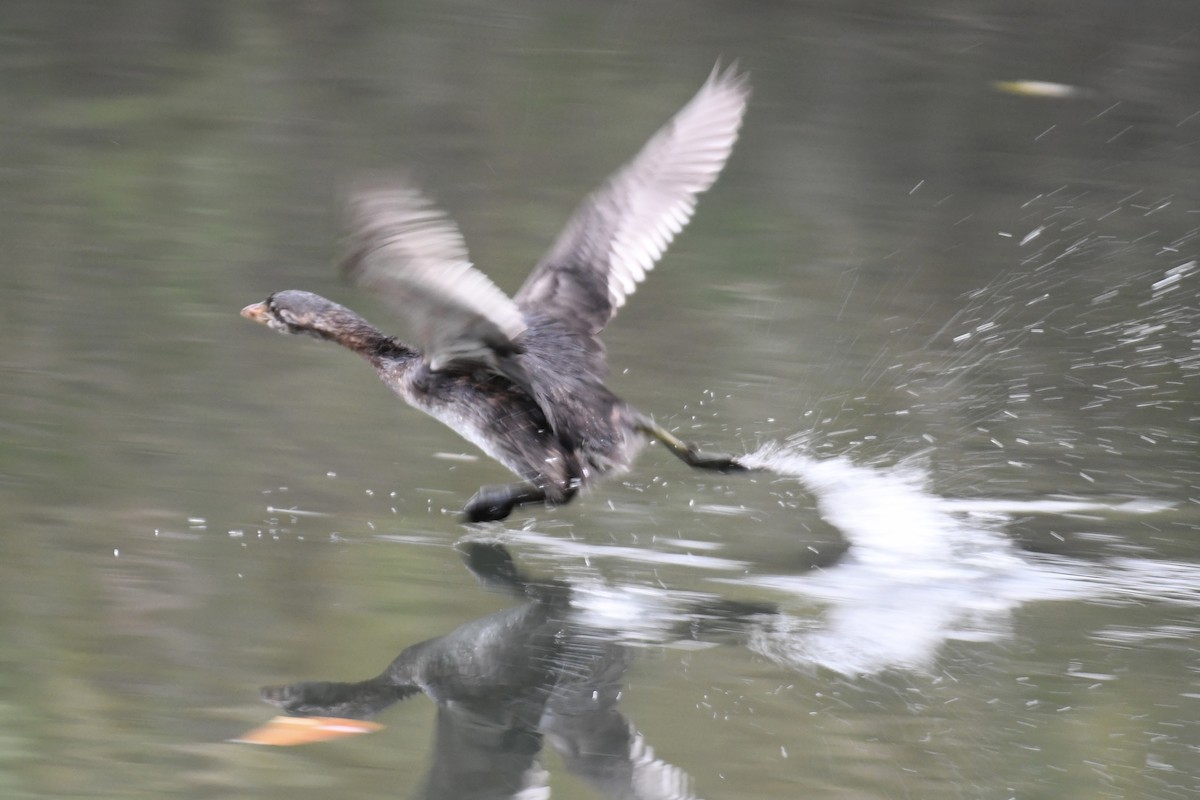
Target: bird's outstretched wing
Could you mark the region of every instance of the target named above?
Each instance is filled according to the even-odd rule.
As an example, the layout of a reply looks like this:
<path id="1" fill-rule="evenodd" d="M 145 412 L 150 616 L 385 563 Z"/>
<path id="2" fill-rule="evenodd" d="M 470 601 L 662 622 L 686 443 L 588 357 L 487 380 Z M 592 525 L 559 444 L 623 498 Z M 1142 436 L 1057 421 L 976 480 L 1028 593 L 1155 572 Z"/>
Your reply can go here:
<path id="1" fill-rule="evenodd" d="M 536 267 L 515 297 L 517 305 L 527 312 L 548 314 L 591 334 L 599 333 L 690 219 L 699 194 L 711 186 L 722 169 L 735 143 L 750 93 L 747 77 L 733 65 L 723 69 L 718 65 L 693 99 L 650 139 L 637 156 L 582 202 L 550 251 Z"/>
<path id="2" fill-rule="evenodd" d="M 456 225 L 417 189 L 399 181 L 385 188 L 365 188 L 354 191 L 347 197 L 348 248 L 340 269 L 360 284 L 375 291 L 409 323 L 432 369 L 441 370 L 462 363 L 484 364 L 508 375 L 511 359 L 521 349 L 515 341 L 526 329 L 521 309 L 486 276 L 471 265 L 463 239 Z"/>

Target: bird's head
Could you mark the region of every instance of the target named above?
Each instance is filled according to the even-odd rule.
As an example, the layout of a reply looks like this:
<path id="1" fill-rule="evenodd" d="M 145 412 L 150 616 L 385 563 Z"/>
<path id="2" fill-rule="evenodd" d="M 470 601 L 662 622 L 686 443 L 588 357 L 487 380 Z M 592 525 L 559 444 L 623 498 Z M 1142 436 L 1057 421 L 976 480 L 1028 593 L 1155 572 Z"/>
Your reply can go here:
<path id="1" fill-rule="evenodd" d="M 313 293 L 296 290 L 285 290 L 273 294 L 263 301 L 246 306 L 240 312 L 242 316 L 284 334 L 307 334 L 321 338 L 329 338 L 338 326 L 358 317 L 344 307 Z"/>

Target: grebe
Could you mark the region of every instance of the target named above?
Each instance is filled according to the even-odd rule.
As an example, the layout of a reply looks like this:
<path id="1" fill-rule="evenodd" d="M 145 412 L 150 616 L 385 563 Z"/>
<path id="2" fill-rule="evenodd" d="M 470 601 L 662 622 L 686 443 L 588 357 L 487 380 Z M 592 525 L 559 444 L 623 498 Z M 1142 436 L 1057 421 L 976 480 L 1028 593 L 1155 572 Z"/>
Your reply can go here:
<path id="1" fill-rule="evenodd" d="M 337 343 L 363 356 L 397 396 L 452 428 L 523 479 L 525 483 L 481 488 L 467 504 L 464 517 L 473 522 L 504 519 L 518 504 L 564 504 L 590 481 L 627 468 L 648 436 L 659 440 L 690 466 L 727 472 L 745 470 L 734 455 L 705 453 L 671 434 L 613 394 L 605 384 L 608 368 L 599 334 L 691 217 L 698 195 L 713 185 L 735 143 L 750 93 L 748 79 L 733 66 L 715 69 L 700 90 L 629 162 L 581 204 L 552 248 L 511 299 L 470 263 L 459 229 L 416 188 L 404 184 L 362 189 L 348 197 L 349 249 L 341 269 L 360 284 L 374 290 L 411 323 L 420 346 L 411 346 L 383 333 L 354 312 L 319 295 L 297 290 L 281 291 L 243 309 L 241 315 L 285 334 L 307 334 Z"/>

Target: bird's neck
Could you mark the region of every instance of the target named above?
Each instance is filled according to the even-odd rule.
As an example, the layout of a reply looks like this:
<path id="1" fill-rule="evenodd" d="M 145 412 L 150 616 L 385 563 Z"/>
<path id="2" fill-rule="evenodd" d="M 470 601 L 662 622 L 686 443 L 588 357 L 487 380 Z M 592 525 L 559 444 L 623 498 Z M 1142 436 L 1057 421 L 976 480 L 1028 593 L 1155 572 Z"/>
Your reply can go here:
<path id="1" fill-rule="evenodd" d="M 386 335 L 366 320 L 344 307 L 340 307 L 329 324 L 313 330 L 314 335 L 326 340 L 334 342 L 374 362 L 380 359 L 393 359 L 411 357 L 415 355 L 414 351 L 393 338 Z"/>

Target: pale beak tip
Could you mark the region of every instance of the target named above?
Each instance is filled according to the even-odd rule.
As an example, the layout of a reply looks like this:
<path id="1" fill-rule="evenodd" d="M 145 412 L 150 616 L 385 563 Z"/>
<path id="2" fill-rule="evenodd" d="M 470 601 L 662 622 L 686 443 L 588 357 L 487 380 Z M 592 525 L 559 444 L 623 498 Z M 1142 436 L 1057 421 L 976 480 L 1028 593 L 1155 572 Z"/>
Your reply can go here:
<path id="1" fill-rule="evenodd" d="M 240 310 L 240 315 L 245 318 L 260 323 L 265 324 L 268 317 L 268 310 L 265 302 L 259 302 L 247 306 Z"/>

